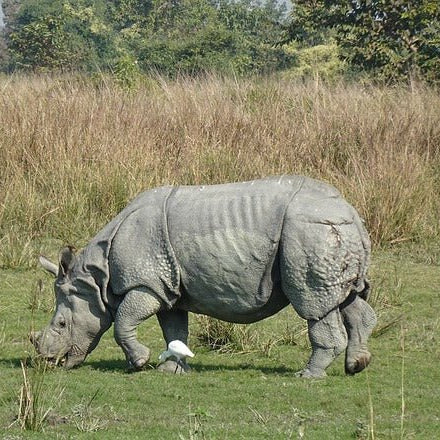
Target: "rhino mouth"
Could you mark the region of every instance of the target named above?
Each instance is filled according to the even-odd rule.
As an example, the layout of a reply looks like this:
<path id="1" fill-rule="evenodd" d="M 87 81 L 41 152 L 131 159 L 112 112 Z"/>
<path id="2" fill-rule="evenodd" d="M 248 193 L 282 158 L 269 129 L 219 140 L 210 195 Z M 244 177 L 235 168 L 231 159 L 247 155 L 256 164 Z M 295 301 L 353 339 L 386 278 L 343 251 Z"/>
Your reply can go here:
<path id="1" fill-rule="evenodd" d="M 57 366 L 64 367 L 68 369 L 75 367 L 83 362 L 87 354 L 82 351 L 78 346 L 74 345 L 64 354 L 53 357 L 46 358 L 48 362 L 52 365 Z"/>
<path id="2" fill-rule="evenodd" d="M 59 366 L 63 367 L 66 363 L 67 357 L 69 355 L 65 354 L 64 356 L 60 357 L 54 357 L 48 358 L 46 359 L 49 364 L 53 366 Z"/>

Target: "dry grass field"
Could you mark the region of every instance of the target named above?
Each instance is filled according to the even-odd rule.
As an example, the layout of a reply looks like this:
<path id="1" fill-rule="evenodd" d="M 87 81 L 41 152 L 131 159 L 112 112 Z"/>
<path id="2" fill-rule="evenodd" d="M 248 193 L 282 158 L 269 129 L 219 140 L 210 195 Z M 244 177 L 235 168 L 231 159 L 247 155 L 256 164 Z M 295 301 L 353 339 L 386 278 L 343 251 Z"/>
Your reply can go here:
<path id="1" fill-rule="evenodd" d="M 135 91 L 125 91 L 105 78 L 92 82 L 81 77 L 16 77 L 0 77 L 0 268 L 34 265 L 36 252 L 68 242 L 82 245 L 136 194 L 145 189 L 164 184 L 203 184 L 244 180 L 267 175 L 286 173 L 299 173 L 323 179 L 334 184 L 362 214 L 376 246 L 407 241 L 430 242 L 439 235 L 440 187 L 440 93 L 417 83 L 411 88 L 386 88 L 343 83 L 327 85 L 316 81 L 297 83 L 276 79 L 226 79 L 215 77 L 169 81 L 160 78 L 148 79 Z"/>

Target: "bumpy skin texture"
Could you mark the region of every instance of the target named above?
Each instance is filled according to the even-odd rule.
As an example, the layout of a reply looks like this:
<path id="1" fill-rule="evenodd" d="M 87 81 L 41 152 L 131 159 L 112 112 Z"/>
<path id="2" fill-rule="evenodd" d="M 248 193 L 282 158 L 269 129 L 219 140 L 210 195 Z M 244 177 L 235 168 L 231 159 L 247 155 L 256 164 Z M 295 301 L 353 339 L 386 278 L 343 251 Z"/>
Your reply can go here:
<path id="1" fill-rule="evenodd" d="M 103 313 L 110 313 L 115 323 L 115 337 L 133 368 L 142 368 L 149 359 L 149 350 L 136 340 L 136 326 L 156 313 L 166 342 L 177 339 L 187 343 L 188 331 L 188 311 L 201 313 L 231 322 L 250 323 L 272 315 L 290 303 L 308 323 L 312 354 L 307 366 L 299 374 L 305 377 L 321 377 L 334 358 L 346 349 L 346 370 L 350 375 L 359 371 L 369 364 L 370 356 L 366 344 L 376 319 L 373 311 L 364 300 L 368 291 L 366 276 L 370 253 L 370 244 L 368 235 L 356 211 L 344 200 L 336 189 L 324 183 L 300 176 L 285 176 L 249 182 L 210 186 L 164 187 L 142 193 L 99 233 L 77 257 L 65 253 L 65 262 L 61 261 L 60 272 L 63 267 L 62 284 L 78 284 L 78 279 L 92 277 L 99 290 L 87 295 L 92 304 L 98 302 Z M 82 309 L 74 321 L 86 326 L 91 317 Z M 37 347 L 43 355 L 51 349 L 40 340 Z M 175 372 L 175 364 L 167 361 L 162 368 Z M 84 336 L 90 339 L 96 329 Z"/>

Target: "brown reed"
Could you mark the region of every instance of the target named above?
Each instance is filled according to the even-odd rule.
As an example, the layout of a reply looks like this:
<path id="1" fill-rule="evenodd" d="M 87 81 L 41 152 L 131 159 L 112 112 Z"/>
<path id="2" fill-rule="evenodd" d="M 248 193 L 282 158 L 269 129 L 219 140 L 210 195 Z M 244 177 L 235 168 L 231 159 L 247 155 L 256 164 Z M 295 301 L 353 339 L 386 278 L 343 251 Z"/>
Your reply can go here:
<path id="1" fill-rule="evenodd" d="M 435 90 L 416 83 L 411 87 L 378 87 L 347 83 L 327 84 L 317 81 L 297 83 L 277 78 L 235 79 L 211 76 L 195 79 L 183 78 L 173 81 L 149 77 L 135 91 L 125 91 L 107 79 L 92 80 L 72 75 L 54 77 L 46 76 L 0 77 L 0 267 L 13 267 L 34 264 L 36 253 L 66 243 L 82 245 L 92 236 L 138 192 L 154 186 L 169 184 L 204 184 L 251 179 L 262 176 L 285 173 L 305 174 L 333 183 L 361 213 L 376 245 L 422 240 L 438 240 L 440 203 L 440 94 Z"/>

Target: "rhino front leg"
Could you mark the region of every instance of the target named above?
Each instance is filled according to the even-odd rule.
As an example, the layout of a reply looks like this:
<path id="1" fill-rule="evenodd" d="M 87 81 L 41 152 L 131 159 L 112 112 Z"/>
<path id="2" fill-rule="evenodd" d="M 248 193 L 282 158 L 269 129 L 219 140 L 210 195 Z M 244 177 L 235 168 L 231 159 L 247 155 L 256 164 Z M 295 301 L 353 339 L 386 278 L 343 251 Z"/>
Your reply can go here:
<path id="1" fill-rule="evenodd" d="M 299 376 L 311 378 L 320 378 L 326 376 L 325 370 L 330 364 L 347 346 L 347 335 L 339 309 L 335 309 L 319 320 L 308 320 L 308 331 L 309 337 L 312 347 L 312 354 L 305 369 L 296 374 Z"/>
<path id="2" fill-rule="evenodd" d="M 363 299 L 356 294 L 348 299 L 346 303 L 341 305 L 341 311 L 346 329 L 348 334 L 348 344 L 346 352 L 345 367 L 346 374 L 354 374 L 360 372 L 370 364 L 371 356 L 367 346 L 367 342 L 370 335 L 377 322 L 375 313 L 369 304 Z"/>
<path id="3" fill-rule="evenodd" d="M 158 313 L 157 316 L 167 346 L 172 340 L 179 340 L 187 344 L 188 336 L 188 312 L 183 310 L 175 309 L 171 310 L 165 310 Z M 158 369 L 163 372 L 178 373 L 183 373 L 189 371 L 190 368 L 184 359 L 178 364 L 174 359 L 170 359 L 159 365 Z"/>
<path id="4" fill-rule="evenodd" d="M 118 308 L 115 319 L 114 326 L 114 334 L 116 342 L 120 345 L 126 356 L 129 365 L 138 370 L 142 368 L 150 359 L 150 350 L 138 341 L 136 335 L 136 328 L 141 322 L 160 311 L 162 304 L 160 300 L 152 293 L 146 289 L 139 288 L 131 290 L 125 295 Z"/>

